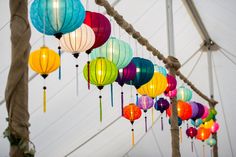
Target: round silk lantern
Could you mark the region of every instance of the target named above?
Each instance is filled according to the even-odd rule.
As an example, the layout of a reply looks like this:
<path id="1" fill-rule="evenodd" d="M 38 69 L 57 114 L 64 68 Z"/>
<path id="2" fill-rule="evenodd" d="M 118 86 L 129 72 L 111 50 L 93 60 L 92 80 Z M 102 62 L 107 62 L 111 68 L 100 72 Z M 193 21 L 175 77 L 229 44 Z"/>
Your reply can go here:
<path id="1" fill-rule="evenodd" d="M 206 143 L 211 147 L 212 147 L 216 144 L 216 140 L 214 138 L 210 138 L 206 140 Z"/>
<path id="2" fill-rule="evenodd" d="M 159 98 L 155 103 L 154 105 L 155 109 L 161 112 L 161 114 L 166 110 L 169 108 L 169 104 L 168 100 L 167 100 L 163 98 Z M 163 118 L 161 115 L 161 127 L 162 131 L 164 126 L 163 125 Z"/>
<path id="3" fill-rule="evenodd" d="M 189 102 L 189 103 L 191 106 L 192 110 L 192 114 L 191 119 L 195 120 L 197 118 L 198 112 L 199 111 L 197 103 L 193 102 Z"/>
<path id="4" fill-rule="evenodd" d="M 207 129 L 203 127 L 200 127 L 198 130 L 198 132 L 196 138 L 199 140 L 203 141 L 203 142 L 210 137 L 211 134 L 210 129 Z"/>
<path id="5" fill-rule="evenodd" d="M 91 83 L 97 86 L 100 91 L 105 85 L 113 83 L 117 77 L 118 73 L 118 69 L 116 68 L 115 64 L 108 60 L 100 57 L 91 61 L 90 66 L 90 79 L 92 80 L 89 80 Z M 83 71 L 84 76 L 87 81 L 88 81 L 88 67 L 89 66 L 85 65 Z M 100 93 L 99 99 L 100 103 L 100 122 L 102 122 L 102 99 L 101 101 L 102 97 Z"/>
<path id="6" fill-rule="evenodd" d="M 142 114 L 141 109 L 134 104 L 133 103 L 129 104 L 130 105 L 124 107 L 123 112 L 124 110 L 124 117 L 130 121 L 132 125 L 132 130 L 131 128 L 132 134 L 132 145 L 134 145 L 134 131 L 133 127 L 134 121 L 140 118 Z"/>
<path id="7" fill-rule="evenodd" d="M 165 90 L 164 95 L 170 98 L 172 98 L 176 97 L 177 93 L 177 89 L 173 89 L 175 90 L 169 91 L 168 92 L 166 91 Z"/>
<path id="8" fill-rule="evenodd" d="M 80 0 L 73 0 L 61 1 L 49 0 L 45 1 L 41 0 L 34 0 L 31 6 L 30 11 L 30 16 L 33 26 L 40 32 L 47 35 L 53 35 L 57 38 L 60 39 L 62 35 L 63 34 L 68 33 L 73 31 L 82 25 L 83 22 L 85 17 L 85 10 Z"/>
<path id="9" fill-rule="evenodd" d="M 60 65 L 60 60 L 59 56 L 56 52 L 52 50 L 47 47 L 41 47 L 40 49 L 35 51 L 30 54 L 29 59 L 29 64 L 32 70 L 33 70 L 39 74 L 45 79 L 49 74 L 57 69 Z M 44 86 L 43 89 L 43 111 L 46 112 L 46 86 Z"/>
<path id="10" fill-rule="evenodd" d="M 190 101 L 192 97 L 192 91 L 189 89 L 183 86 L 182 86 L 178 88 L 177 93 L 177 100 L 188 101 Z"/>
<path id="11" fill-rule="evenodd" d="M 134 79 L 136 75 L 136 67 L 134 63 L 132 62 L 130 62 L 125 68 L 121 69 L 118 70 L 118 75 L 116 79 L 116 83 L 117 81 L 118 83 L 121 87 L 121 111 L 122 113 L 121 113 L 123 117 L 123 113 L 124 98 L 123 87 L 124 83 Z"/>
<path id="12" fill-rule="evenodd" d="M 136 88 L 137 89 L 152 79 L 154 72 L 154 67 L 151 61 L 149 61 L 149 60 L 138 57 L 135 57 L 130 61 L 135 64 L 136 68 L 136 75 L 134 79 L 130 81 L 126 82 L 127 83 L 131 85 L 134 85 Z"/>
<path id="13" fill-rule="evenodd" d="M 219 125 L 217 122 L 214 122 L 214 123 L 210 129 L 211 131 L 211 133 L 216 133 L 219 129 L 220 126 Z"/>
<path id="14" fill-rule="evenodd" d="M 196 138 L 197 133 L 197 129 L 193 127 L 189 127 L 186 131 L 187 136 L 191 138 L 192 140 L 195 136 Z M 191 149 L 193 153 L 193 139 L 191 142 Z"/>
<path id="15" fill-rule="evenodd" d="M 92 50 L 93 49 L 101 46 L 109 39 L 111 32 L 111 26 L 110 22 L 105 16 L 100 13 L 88 11 L 86 11 L 86 15 L 84 20 L 84 24 L 86 24 L 92 28 L 95 34 L 95 42 L 93 46 L 88 50 L 85 52 L 89 55 Z"/>
<path id="16" fill-rule="evenodd" d="M 191 118 L 192 114 L 192 110 L 190 105 L 188 103 L 178 100 L 177 105 L 178 117 L 179 117 L 183 120 L 189 120 L 187 119 Z M 167 114 L 170 118 L 171 114 L 171 105 L 167 110 Z"/>
<path id="17" fill-rule="evenodd" d="M 209 129 L 214 125 L 214 121 L 212 120 L 205 122 L 199 127 L 205 127 L 203 128 Z"/>
<path id="18" fill-rule="evenodd" d="M 164 90 L 167 92 L 174 90 L 176 88 L 177 82 L 174 76 L 167 74 L 167 78 L 166 76 L 167 80 L 168 85 L 167 83 L 167 88 Z"/>
<path id="19" fill-rule="evenodd" d="M 203 122 L 201 118 L 200 119 L 192 120 L 191 118 L 191 124 L 196 127 L 199 127 Z"/>
<path id="20" fill-rule="evenodd" d="M 167 86 L 167 81 L 165 76 L 158 72 L 154 72 L 154 74 L 151 80 L 145 84 L 143 85 L 137 90 L 139 94 L 143 95 L 147 95 L 152 98 L 154 99 L 156 97 L 164 92 Z"/>
<path id="21" fill-rule="evenodd" d="M 116 65 L 118 69 L 121 69 L 127 66 L 130 62 L 133 56 L 133 51 L 129 44 L 125 42 L 114 37 L 110 37 L 108 41 L 105 44 L 98 48 L 93 50 L 91 54 L 90 55 L 91 59 L 94 59 L 98 57 L 103 57 L 111 61 Z"/>
<path id="22" fill-rule="evenodd" d="M 142 96 L 138 98 L 138 102 L 137 106 L 145 112 L 145 132 L 147 132 L 147 120 L 146 113 L 148 109 L 152 108 L 154 103 L 153 99 L 148 96 L 144 95 L 145 96 Z"/>
<path id="23" fill-rule="evenodd" d="M 191 119 L 195 120 L 201 118 L 203 115 L 205 111 L 204 110 L 204 106 L 201 104 L 197 102 L 193 101 L 189 102 L 190 105 L 191 103 L 191 107 L 194 113 L 191 118 Z"/>
<path id="24" fill-rule="evenodd" d="M 158 64 L 154 64 L 154 70 L 155 72 L 159 72 L 160 73 L 166 77 L 167 75 L 167 73 L 166 68 L 165 68 L 161 66 L 156 65 Z"/>

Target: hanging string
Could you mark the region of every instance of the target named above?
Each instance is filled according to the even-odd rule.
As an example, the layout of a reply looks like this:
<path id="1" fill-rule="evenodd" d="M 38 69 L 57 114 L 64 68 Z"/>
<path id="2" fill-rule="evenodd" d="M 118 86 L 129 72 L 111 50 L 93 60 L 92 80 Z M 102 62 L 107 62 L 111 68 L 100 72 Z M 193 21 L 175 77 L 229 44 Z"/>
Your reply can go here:
<path id="1" fill-rule="evenodd" d="M 145 131 L 147 134 L 147 120 L 146 111 L 145 114 Z"/>
<path id="2" fill-rule="evenodd" d="M 205 146 L 203 142 L 203 157 L 205 157 Z"/>
<path id="3" fill-rule="evenodd" d="M 63 64 L 61 63 L 61 47 L 59 43 L 59 46 L 58 46 L 58 53 L 60 58 L 59 75 L 58 77 L 59 77 L 59 80 L 61 80 L 61 64 Z M 59 42 L 60 43 L 60 42 Z"/>
<path id="4" fill-rule="evenodd" d="M 43 88 L 43 111 L 45 114 L 46 110 L 46 89 L 47 89 L 45 85 Z"/>
<path id="5" fill-rule="evenodd" d="M 88 76 L 88 90 L 90 90 L 90 63 L 89 58 L 87 62 Z M 89 56 L 89 55 L 88 54 L 88 56 Z"/>
<path id="6" fill-rule="evenodd" d="M 132 130 L 131 128 L 132 136 L 132 148 L 134 145 L 134 141 L 135 143 L 134 138 L 134 133 L 133 124 L 132 126 Z"/>
<path id="7" fill-rule="evenodd" d="M 180 125 L 179 129 L 180 133 L 179 134 L 180 139 L 180 143 L 182 143 L 182 127 Z"/>
<path id="8" fill-rule="evenodd" d="M 76 64 L 75 68 L 76 66 L 76 93 L 77 97 L 79 92 L 78 91 L 79 86 L 78 88 L 79 84 L 78 73 L 78 64 Z"/>
<path id="9" fill-rule="evenodd" d="M 102 124 L 102 99 L 101 92 L 99 96 L 99 100 L 100 114 L 100 121 Z"/>
<path id="10" fill-rule="evenodd" d="M 113 107 L 114 106 L 113 97 L 113 83 L 111 83 L 110 88 L 111 100 L 111 106 Z"/>
<path id="11" fill-rule="evenodd" d="M 163 131 L 164 130 L 163 123 L 163 117 L 161 115 L 161 130 Z"/>
<path id="12" fill-rule="evenodd" d="M 154 125 L 154 105 L 151 110 L 152 112 L 152 128 Z"/>
<path id="13" fill-rule="evenodd" d="M 191 142 L 191 151 L 193 152 L 194 151 L 193 144 L 193 139 Z"/>
<path id="14" fill-rule="evenodd" d="M 121 87 L 121 114 L 123 117 L 124 113 L 123 115 L 124 102 L 124 98 L 123 87 Z"/>
<path id="15" fill-rule="evenodd" d="M 186 126 L 188 130 L 189 126 L 188 121 L 186 125 Z"/>
<path id="16" fill-rule="evenodd" d="M 136 92 L 136 105 L 138 105 L 138 94 Z"/>
<path id="17" fill-rule="evenodd" d="M 133 102 L 133 96 L 132 83 L 132 79 L 130 82 L 131 87 L 130 85 L 130 102 Z"/>

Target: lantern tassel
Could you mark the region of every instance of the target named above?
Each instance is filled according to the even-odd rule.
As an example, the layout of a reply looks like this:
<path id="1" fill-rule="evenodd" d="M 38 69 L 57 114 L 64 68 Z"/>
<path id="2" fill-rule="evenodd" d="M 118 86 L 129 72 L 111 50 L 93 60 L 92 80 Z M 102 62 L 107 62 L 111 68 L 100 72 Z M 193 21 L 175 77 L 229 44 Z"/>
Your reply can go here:
<path id="1" fill-rule="evenodd" d="M 163 117 L 161 117 L 161 128 L 162 132 L 164 128 L 163 125 Z"/>
<path id="2" fill-rule="evenodd" d="M 88 90 L 90 90 L 90 61 L 87 62 L 88 76 Z"/>
<path id="3" fill-rule="evenodd" d="M 99 99 L 100 112 L 100 122 L 102 122 L 102 96 L 100 94 Z"/>
<path id="4" fill-rule="evenodd" d="M 78 88 L 79 84 L 78 79 L 78 64 L 76 64 L 76 93 L 77 97 L 79 92 L 78 91 L 79 86 Z"/>
<path id="5" fill-rule="evenodd" d="M 203 143 L 203 157 L 205 157 L 205 145 Z"/>
<path id="6" fill-rule="evenodd" d="M 180 133 L 179 137 L 180 135 L 180 143 L 182 143 L 182 127 L 179 128 Z"/>
<path id="7" fill-rule="evenodd" d="M 61 48 L 62 47 L 58 46 L 58 52 L 60 59 L 59 73 L 59 77 L 58 75 L 60 81 L 61 79 Z"/>
<path id="8" fill-rule="evenodd" d="M 46 86 L 44 86 L 43 89 L 43 111 L 45 114 L 46 110 Z"/>
<path id="9" fill-rule="evenodd" d="M 147 121 L 146 112 L 145 115 L 145 131 L 147 134 Z"/>
<path id="10" fill-rule="evenodd" d="M 121 93 L 121 114 L 123 117 L 123 113 L 124 101 L 123 90 Z"/>
<path id="11" fill-rule="evenodd" d="M 154 125 L 154 107 L 152 107 L 152 128 Z"/>
<path id="12" fill-rule="evenodd" d="M 113 97 L 113 84 L 110 85 L 110 91 L 111 89 L 110 93 L 111 91 L 111 106 L 113 107 L 114 106 Z"/>
<path id="13" fill-rule="evenodd" d="M 134 146 L 134 129 L 133 128 L 131 129 L 132 133 L 132 146 Z"/>
<path id="14" fill-rule="evenodd" d="M 136 94 L 136 105 L 138 105 L 138 94 Z"/>
<path id="15" fill-rule="evenodd" d="M 193 139 L 191 142 L 191 150 L 193 153 L 194 148 L 193 150 Z"/>

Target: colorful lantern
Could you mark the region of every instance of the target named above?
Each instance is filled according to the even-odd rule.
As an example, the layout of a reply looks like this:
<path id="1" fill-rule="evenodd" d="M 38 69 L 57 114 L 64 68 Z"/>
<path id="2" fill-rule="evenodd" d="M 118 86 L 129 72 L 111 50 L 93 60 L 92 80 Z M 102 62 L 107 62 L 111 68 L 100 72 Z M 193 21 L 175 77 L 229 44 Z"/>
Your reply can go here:
<path id="1" fill-rule="evenodd" d="M 167 74 L 166 68 L 165 68 L 161 66 L 156 65 L 158 64 L 154 64 L 154 72 L 158 72 L 165 76 L 166 78 Z"/>
<path id="2" fill-rule="evenodd" d="M 211 131 L 211 133 L 216 133 L 219 129 L 220 126 L 219 125 L 217 122 L 214 122 L 214 123 L 210 129 Z"/>
<path id="3" fill-rule="evenodd" d="M 183 86 L 182 86 L 178 88 L 177 93 L 177 100 L 188 101 L 190 101 L 192 97 L 192 91 L 189 89 Z"/>
<path id="4" fill-rule="evenodd" d="M 164 95 L 170 98 L 172 98 L 176 97 L 177 93 L 177 89 L 173 89 L 175 90 L 169 91 L 168 92 L 166 91 L 165 90 Z"/>
<path id="5" fill-rule="evenodd" d="M 167 92 L 174 90 L 176 88 L 177 82 L 174 76 L 167 74 L 167 78 L 166 76 L 167 80 L 168 85 L 167 83 L 167 88 L 164 90 Z"/>
<path id="6" fill-rule="evenodd" d="M 208 121 L 202 124 L 200 127 L 205 127 L 203 128 L 209 129 L 214 125 L 214 121 L 213 120 L 209 120 L 211 121 Z"/>
<path id="7" fill-rule="evenodd" d="M 206 140 L 206 143 L 211 147 L 212 147 L 216 144 L 216 140 L 214 138 L 210 138 Z"/>
<path id="8" fill-rule="evenodd" d="M 182 124 L 182 119 L 178 117 L 178 126 L 180 127 Z M 168 120 L 168 121 L 171 126 L 171 119 Z"/>
<path id="9" fill-rule="evenodd" d="M 197 133 L 197 129 L 193 127 L 189 127 L 186 131 L 187 136 L 191 138 L 192 140 L 195 136 L 196 138 Z M 191 149 L 193 153 L 193 139 L 191 142 Z"/>
<path id="10" fill-rule="evenodd" d="M 195 120 L 201 118 L 203 115 L 205 111 L 204 110 L 204 106 L 201 104 L 197 102 L 192 101 L 188 103 L 191 105 L 191 106 L 193 113 L 191 117 L 191 119 Z"/>
<path id="11" fill-rule="evenodd" d="M 110 37 L 108 41 L 105 44 L 98 48 L 93 50 L 91 54 L 90 55 L 91 59 L 94 59 L 98 57 L 103 57 L 111 61 L 116 65 L 118 69 L 121 69 L 127 66 L 130 62 L 133 56 L 133 51 L 129 44 L 121 40 L 117 39 L 114 37 Z"/>
<path id="12" fill-rule="evenodd" d="M 191 118 L 191 124 L 196 127 L 199 127 L 203 122 L 201 118 L 200 119 L 192 120 Z"/>
<path id="13" fill-rule="evenodd" d="M 131 61 L 132 62 L 135 64 L 136 68 L 136 75 L 134 79 L 134 80 L 126 82 L 127 83 L 135 86 L 136 88 L 137 89 L 143 85 L 144 84 L 151 80 L 152 76 L 153 78 L 154 71 L 154 67 L 151 61 L 149 61 L 149 60 L 138 57 L 134 57 Z"/>
<path id="14" fill-rule="evenodd" d="M 45 79 L 49 74 L 57 69 L 60 65 L 60 59 L 58 54 L 52 50 L 47 47 L 41 47 L 40 49 L 35 51 L 30 54 L 29 58 L 29 62 L 30 66 L 32 69 L 33 70 L 39 74 Z M 43 89 L 43 111 L 46 112 L 46 86 L 44 86 Z"/>
<path id="15" fill-rule="evenodd" d="M 158 72 L 154 72 L 154 74 L 151 80 L 145 84 L 143 85 L 137 90 L 139 94 L 143 95 L 147 95 L 152 98 L 154 99 L 156 97 L 164 92 L 167 86 L 167 81 L 165 76 Z"/>
<path id="16" fill-rule="evenodd" d="M 99 58 L 92 60 L 90 64 L 90 75 L 91 81 L 90 79 L 91 84 L 93 84 L 97 86 L 100 91 L 105 85 L 113 83 L 117 77 L 118 73 L 118 69 L 116 68 L 115 64 L 108 60 L 104 58 L 99 57 Z M 88 67 L 89 66 L 85 65 L 83 71 L 84 76 L 87 81 L 88 79 Z M 100 94 L 99 98 L 100 102 L 100 120 L 102 123 L 102 105 L 101 100 L 102 96 Z"/>
<path id="17" fill-rule="evenodd" d="M 204 106 L 204 113 L 201 118 L 204 119 L 209 115 L 209 111 L 208 107 Z"/>
<path id="18" fill-rule="evenodd" d="M 57 38 L 60 39 L 62 35 L 63 34 L 68 33 L 73 31 L 82 25 L 83 22 L 85 17 L 85 10 L 80 0 L 73 0 L 61 1 L 49 0 L 45 1 L 39 0 L 34 0 L 31 6 L 30 12 L 30 16 L 33 26 L 40 32 L 47 35 L 53 35 Z"/>
<path id="19" fill-rule="evenodd" d="M 111 32 L 111 26 L 110 22 L 105 16 L 100 13 L 88 11 L 86 11 L 86 15 L 84 20 L 84 24 L 85 24 L 91 27 L 93 30 L 95 34 L 95 42 L 93 46 L 88 50 L 85 52 L 89 55 L 92 50 L 93 49 L 101 46 L 109 39 Z"/>
<path id="20" fill-rule="evenodd" d="M 144 95 L 145 96 L 142 96 L 138 98 L 138 102 L 137 106 L 145 112 L 145 130 L 147 133 L 147 120 L 146 113 L 148 109 L 152 108 L 154 103 L 153 99 L 148 96 Z"/>
<path id="21" fill-rule="evenodd" d="M 123 112 L 124 110 L 124 117 L 130 121 L 132 125 L 132 130 L 131 128 L 132 134 L 132 144 L 134 147 L 134 131 L 133 127 L 134 121 L 140 118 L 142 114 L 141 109 L 138 107 L 133 103 L 129 104 L 129 105 L 124 107 Z"/>
<path id="22" fill-rule="evenodd" d="M 198 130 L 198 132 L 196 138 L 199 140 L 203 141 L 203 142 L 210 137 L 211 134 L 210 129 L 207 129 L 203 127 L 200 127 Z"/>
<path id="23" fill-rule="evenodd" d="M 161 112 L 161 114 L 166 110 L 169 108 L 169 104 L 168 100 L 167 100 L 163 98 L 159 98 L 155 103 L 154 105 L 155 109 Z M 161 128 L 163 131 L 163 118 L 161 115 Z"/>

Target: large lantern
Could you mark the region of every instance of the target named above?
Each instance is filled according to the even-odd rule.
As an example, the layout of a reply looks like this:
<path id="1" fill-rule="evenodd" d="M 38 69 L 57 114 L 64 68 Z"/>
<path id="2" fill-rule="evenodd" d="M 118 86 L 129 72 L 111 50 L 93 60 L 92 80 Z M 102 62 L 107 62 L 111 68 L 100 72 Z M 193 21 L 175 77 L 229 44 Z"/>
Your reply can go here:
<path id="1" fill-rule="evenodd" d="M 198 130 L 198 132 L 196 138 L 202 141 L 204 141 L 209 138 L 211 134 L 210 129 L 207 129 L 203 127 L 200 127 Z"/>
<path id="2" fill-rule="evenodd" d="M 91 84 L 93 84 L 97 86 L 100 91 L 104 86 L 112 83 L 116 80 L 118 73 L 118 71 L 114 63 L 104 58 L 99 57 L 99 58 L 92 60 L 90 64 L 90 74 L 89 72 L 90 77 L 88 77 L 88 66 L 86 65 L 84 66 L 83 73 L 86 80 L 91 82 Z M 100 102 L 100 120 L 102 123 L 102 105 L 101 101 L 102 97 L 100 94 L 99 98 Z M 90 78 L 90 80 L 87 79 Z"/>
<path id="3" fill-rule="evenodd" d="M 145 96 L 142 96 L 138 98 L 138 102 L 137 106 L 145 112 L 145 132 L 147 132 L 147 120 L 146 113 L 148 109 L 152 108 L 154 103 L 153 99 L 148 96 L 144 95 Z"/>
<path id="4" fill-rule="evenodd" d="M 161 112 L 161 114 L 166 110 L 169 108 L 169 104 L 168 100 L 167 100 L 163 98 L 159 98 L 155 103 L 154 105 L 155 109 Z M 161 128 L 163 131 L 163 118 L 161 115 Z"/>
<path id="5" fill-rule="evenodd" d="M 111 61 L 116 65 L 118 69 L 121 69 L 127 66 L 130 62 L 133 56 L 133 51 L 129 44 L 125 42 L 114 37 L 110 37 L 110 38 L 105 44 L 98 48 L 93 50 L 91 54 L 90 55 L 91 59 L 94 59 L 98 57 L 103 57 Z"/>
<path id="6" fill-rule="evenodd" d="M 190 101 L 192 97 L 192 91 L 189 89 L 183 86 L 182 86 L 178 88 L 177 93 L 177 99 L 179 100 L 186 101 Z"/>
<path id="7" fill-rule="evenodd" d="M 31 6 L 30 12 L 30 16 L 33 26 L 40 32 L 47 35 L 53 35 L 57 38 L 60 39 L 62 35 L 63 34 L 68 33 L 73 31 L 82 25 L 83 22 L 85 17 L 85 10 L 80 0 L 68 0 L 64 1 L 60 0 L 54 1 L 56 0 L 45 0 L 47 1 L 39 0 L 34 0 Z"/>
<path id="8" fill-rule="evenodd" d="M 130 104 L 129 105 L 124 107 L 123 112 L 124 110 L 124 114 L 123 116 L 130 121 L 132 125 L 132 130 L 131 128 L 132 134 L 132 144 L 134 147 L 134 129 L 133 127 L 134 121 L 140 118 L 142 114 L 141 109 L 134 104 L 132 103 Z"/>
<path id="9" fill-rule="evenodd" d="M 39 74 L 45 79 L 49 74 L 57 69 L 60 65 L 60 59 L 58 54 L 52 50 L 47 47 L 41 47 L 40 49 L 35 51 L 30 54 L 29 59 L 29 64 L 32 69 L 33 70 Z M 44 86 L 43 89 L 43 111 L 46 112 L 46 86 Z"/>

